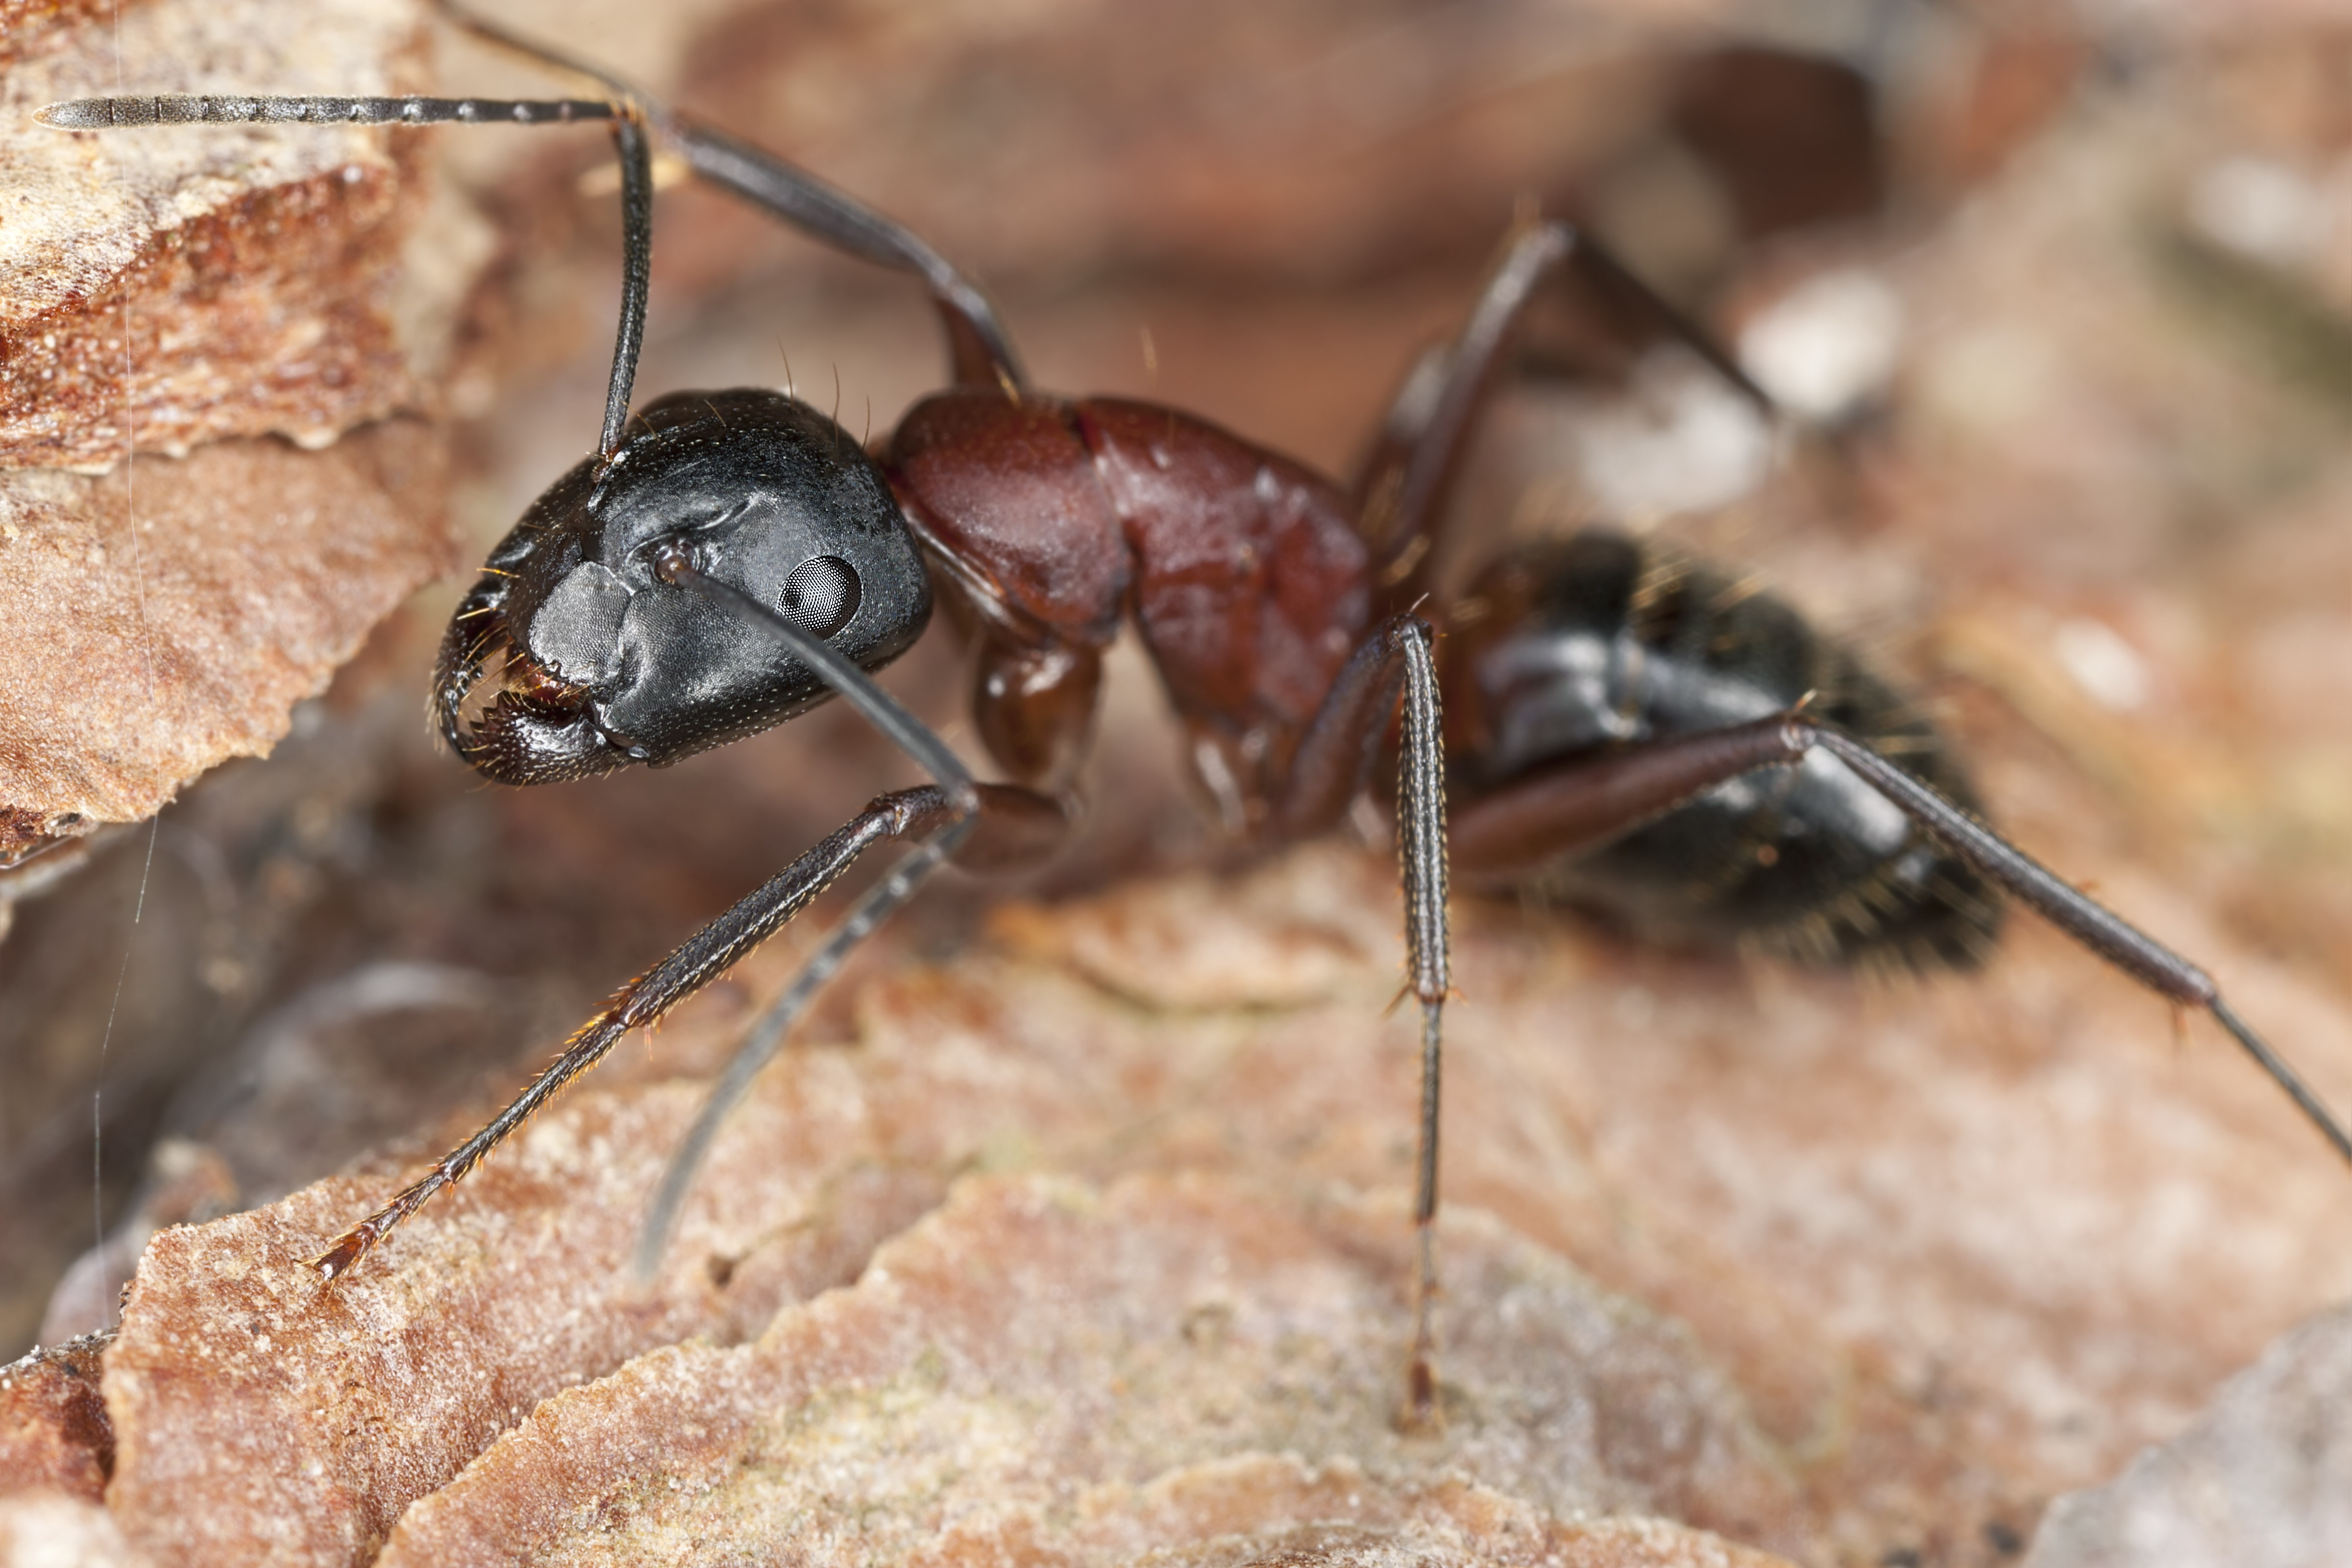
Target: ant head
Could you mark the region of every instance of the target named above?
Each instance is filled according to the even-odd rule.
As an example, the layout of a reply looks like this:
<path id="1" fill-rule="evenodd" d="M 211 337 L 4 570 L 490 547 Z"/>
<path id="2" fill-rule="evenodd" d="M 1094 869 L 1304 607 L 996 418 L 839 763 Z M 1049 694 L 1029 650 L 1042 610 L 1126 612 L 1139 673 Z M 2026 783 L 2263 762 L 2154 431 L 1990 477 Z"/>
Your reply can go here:
<path id="1" fill-rule="evenodd" d="M 495 551 L 452 622 L 440 651 L 434 708 L 443 733 L 472 766 L 502 783 L 532 784 L 579 777 L 640 762 L 660 766 L 793 718 L 834 694 L 819 677 L 719 604 L 656 574 L 656 556 L 680 547 L 702 573 L 755 597 L 866 669 L 878 668 L 915 642 L 931 612 L 929 581 L 912 538 L 886 484 L 860 447 L 825 416 L 775 391 L 671 394 L 640 411 L 613 460 L 586 459 L 549 488 Z"/>

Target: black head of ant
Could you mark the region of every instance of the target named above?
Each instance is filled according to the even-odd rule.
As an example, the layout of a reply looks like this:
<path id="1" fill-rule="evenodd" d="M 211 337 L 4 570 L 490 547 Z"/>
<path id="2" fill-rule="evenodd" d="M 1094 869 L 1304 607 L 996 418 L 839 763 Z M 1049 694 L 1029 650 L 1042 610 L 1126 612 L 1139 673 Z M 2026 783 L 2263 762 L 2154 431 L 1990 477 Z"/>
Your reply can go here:
<path id="1" fill-rule="evenodd" d="M 779 392 L 672 393 L 641 410 L 611 458 L 586 458 L 542 493 L 492 553 L 444 637 L 432 704 L 445 737 L 471 765 L 499 783 L 525 784 L 586 776 L 638 762 L 661 766 L 790 719 L 833 695 L 833 687 L 800 661 L 742 630 L 739 616 L 656 571 L 657 552 L 682 548 L 709 578 L 731 585 L 869 672 L 911 647 L 929 623 L 932 602 L 928 574 L 885 481 L 862 449 L 821 413 Z"/>

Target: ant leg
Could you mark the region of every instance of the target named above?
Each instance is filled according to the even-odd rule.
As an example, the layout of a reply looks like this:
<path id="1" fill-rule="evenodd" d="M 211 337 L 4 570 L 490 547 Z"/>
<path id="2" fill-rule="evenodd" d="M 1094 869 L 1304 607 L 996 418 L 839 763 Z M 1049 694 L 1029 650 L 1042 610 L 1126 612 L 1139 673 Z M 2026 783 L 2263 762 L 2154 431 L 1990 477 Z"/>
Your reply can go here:
<path id="1" fill-rule="evenodd" d="M 633 1029 L 652 1025 L 772 935 L 848 868 L 865 849 L 882 839 L 933 835 L 933 842 L 969 824 L 970 815 L 935 786 L 879 797 L 855 819 L 698 932 L 652 969 L 625 985 L 566 1042 L 561 1055 L 497 1116 L 375 1213 L 338 1237 L 311 1265 L 330 1282 L 343 1274 L 391 1231 L 437 1193 L 463 1179 L 480 1160 Z"/>
<path id="2" fill-rule="evenodd" d="M 318 123 L 389 125 L 513 123 L 530 125 L 618 120 L 626 111 L 614 102 L 599 100 L 529 100 L 171 94 L 79 99 L 53 103 L 35 111 L 37 122 L 66 131 L 98 131 L 176 124 Z"/>
<path id="3" fill-rule="evenodd" d="M 639 1230 L 632 1270 L 640 1283 L 652 1280 L 688 1194 L 721 1125 L 771 1060 L 814 996 L 838 970 L 851 951 L 918 891 L 945 864 L 959 819 L 919 844 L 830 931 L 817 952 L 761 1015 L 706 1098 L 692 1127 L 676 1148 Z"/>
<path id="4" fill-rule="evenodd" d="M 824 244 L 886 268 L 916 275 L 929 287 L 948 334 L 952 378 L 956 384 L 1023 390 L 1028 384 L 1017 355 L 992 304 L 980 288 L 913 232 L 783 159 L 694 121 L 600 68 L 512 32 L 447 0 L 439 0 L 438 8 L 452 24 L 525 58 L 596 80 L 623 101 L 636 106 L 699 175 Z"/>
<path id="5" fill-rule="evenodd" d="M 1416 1248 L 1413 1339 L 1402 1424 L 1411 1431 L 1432 1431 L 1441 1425 L 1431 1315 L 1437 1290 L 1433 1226 L 1438 1205 L 1442 1011 L 1450 989 L 1446 910 L 1448 878 L 1446 812 L 1439 691 L 1432 654 L 1433 633 L 1427 623 L 1411 615 L 1393 617 L 1362 644 L 1343 668 L 1294 756 L 1287 786 L 1276 810 L 1277 829 L 1286 838 L 1310 836 L 1334 825 L 1366 779 L 1402 696 L 1403 701 L 1397 818 L 1410 989 L 1421 1005 L 1423 1026 L 1423 1074 L 1414 1213 Z"/>
<path id="6" fill-rule="evenodd" d="M 1835 758 L 1898 808 L 1939 845 L 2123 973 L 2175 1004 L 2205 1009 L 2284 1091 L 2344 1159 L 2352 1163 L 2352 1135 L 2286 1061 L 2227 1005 L 2210 974 L 2109 910 L 1848 732 L 1801 712 L 1790 712 L 1717 731 L 1656 740 L 1531 777 L 1462 809 L 1454 825 L 1454 851 L 1465 868 L 1503 871 L 1600 846 L 1664 815 L 1709 788 L 1759 768 L 1798 763 L 1815 747 Z"/>
<path id="7" fill-rule="evenodd" d="M 1770 400 L 1699 325 L 1654 292 L 1591 237 L 1562 220 L 1534 220 L 1515 228 L 1462 331 L 1452 343 L 1425 356 L 1401 387 L 1353 489 L 1360 529 L 1374 551 L 1373 578 L 1381 609 L 1391 613 L 1415 604 L 1426 592 L 1446 503 L 1469 443 L 1508 358 L 1525 331 L 1529 306 L 1546 291 L 1578 278 L 1606 307 L 1641 316 L 1688 347 L 1769 416 L 1776 412 Z"/>
<path id="8" fill-rule="evenodd" d="M 178 95 L 85 99 L 48 105 L 35 118 L 59 130 L 87 131 L 179 123 L 310 122 L 352 124 L 566 123 L 599 119 L 648 124 L 675 144 L 697 174 L 812 237 L 849 255 L 923 279 L 943 318 L 955 384 L 1021 391 L 1029 384 L 996 310 L 981 289 L 917 235 L 851 196 L 771 153 L 699 124 L 606 72 L 442 1 L 438 8 L 451 23 L 525 58 L 587 78 L 607 89 L 611 100 L 510 100 L 405 98 L 205 96 Z M 615 127 L 622 142 L 623 203 L 626 244 L 623 322 L 600 452 L 609 458 L 619 443 L 614 407 L 625 416 L 643 319 L 651 181 L 641 151 L 631 152 L 627 131 Z"/>
<path id="9" fill-rule="evenodd" d="M 772 936 L 843 874 L 865 850 L 886 838 L 916 838 L 918 848 L 829 940 L 810 969 L 824 969 L 805 987 L 812 994 L 852 948 L 950 857 L 983 871 L 1034 863 L 1058 847 L 1068 823 L 1058 803 L 1019 786 L 977 784 L 944 743 L 848 660 L 740 591 L 703 575 L 674 547 L 656 563 L 665 578 L 702 594 L 777 640 L 822 676 L 886 736 L 932 773 L 938 784 L 878 797 L 864 812 L 701 930 L 650 971 L 621 988 L 512 1102 L 420 1179 L 338 1239 L 311 1264 L 331 1283 L 436 1193 L 457 1183 L 532 1114 L 604 1056 L 631 1029 L 652 1025 Z"/>
<path id="10" fill-rule="evenodd" d="M 824 676 L 889 739 L 935 774 L 943 789 L 972 792 L 974 808 L 941 825 L 856 905 L 755 1023 L 705 1102 L 691 1130 L 675 1152 L 640 1232 L 633 1267 L 641 1280 L 652 1278 L 697 1172 L 725 1119 L 779 1048 L 805 1008 L 855 948 L 935 874 L 976 823 L 984 832 L 964 862 L 982 870 L 1003 870 L 1039 864 L 1059 847 L 1070 824 L 1066 812 L 1054 798 L 1019 785 L 976 785 L 938 736 L 896 704 L 854 665 L 740 590 L 699 574 L 681 552 L 671 551 L 656 563 L 663 576 L 733 608 L 743 619 L 766 630 Z"/>

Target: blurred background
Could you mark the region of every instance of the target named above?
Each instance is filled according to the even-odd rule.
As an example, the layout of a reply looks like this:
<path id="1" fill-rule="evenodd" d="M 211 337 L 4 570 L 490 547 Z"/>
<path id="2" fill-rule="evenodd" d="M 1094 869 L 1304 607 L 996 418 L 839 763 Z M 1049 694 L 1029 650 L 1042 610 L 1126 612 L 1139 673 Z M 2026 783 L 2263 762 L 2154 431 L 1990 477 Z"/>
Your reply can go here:
<path id="1" fill-rule="evenodd" d="M 2046 858 L 2119 877 L 2167 937 L 2261 964 L 2276 1033 L 2341 1104 L 2352 1104 L 2352 21 L 2320 5 L 1634 0 L 1286 0 L 588 4 L 509 0 L 485 10 L 628 75 L 707 121 L 788 155 L 919 230 L 992 289 L 1041 385 L 1171 402 L 1344 478 L 1413 356 L 1457 323 L 1516 212 L 1573 216 L 1717 332 L 1807 426 L 1778 440 L 1686 360 L 1593 323 L 1591 374 L 1549 381 L 1499 406 L 1461 498 L 1455 574 L 1499 539 L 1607 519 L 1745 566 L 1913 687 L 1972 755 L 1991 811 Z M 268 1200 L 463 1108 L 492 1107 L 600 998 L 910 769 L 835 709 L 667 771 L 522 792 L 488 788 L 431 743 L 421 712 L 433 646 L 464 584 L 448 581 L 394 616 L 270 759 L 220 768 L 147 826 L 113 829 L 78 871 L 17 903 L 0 961 L 0 1355 L 99 1324 L 151 1228 Z M 608 139 L 584 131 L 437 132 L 428 253 L 478 274 L 424 400 L 457 451 L 455 504 L 482 549 L 594 438 L 619 273 Z M 672 388 L 785 383 L 875 439 L 944 373 L 934 318 L 914 285 L 831 256 L 710 192 L 682 184 L 661 195 L 640 401 Z M 1081 845 L 1020 893 L 1050 900 L 1228 857 L 1187 795 L 1152 678 L 1129 649 L 1115 668 Z M 1003 891 L 962 881 L 926 899 L 866 962 L 953 954 Z M 888 684 L 961 743 L 967 671 L 944 618 Z M 435 40 L 445 90 L 547 92 L 550 81 L 445 30 Z M 2258 1346 L 2287 1305 L 2233 1318 L 2217 1343 Z M 2352 1287 L 2314 1263 L 2297 1300 Z"/>

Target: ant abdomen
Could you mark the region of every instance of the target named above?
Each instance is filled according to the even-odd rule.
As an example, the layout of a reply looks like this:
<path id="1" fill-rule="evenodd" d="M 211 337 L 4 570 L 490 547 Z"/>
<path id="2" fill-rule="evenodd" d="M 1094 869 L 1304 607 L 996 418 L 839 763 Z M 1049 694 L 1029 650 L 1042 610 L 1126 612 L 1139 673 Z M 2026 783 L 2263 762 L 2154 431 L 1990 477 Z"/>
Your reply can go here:
<path id="1" fill-rule="evenodd" d="M 1519 548 L 1485 568 L 1457 604 L 1440 647 L 1453 795 L 1466 805 L 1642 742 L 1725 728 L 1797 707 L 1861 737 L 1902 769 L 1974 814 L 1976 798 L 1948 744 L 1914 705 L 1843 646 L 1752 581 L 1618 533 L 1596 530 Z M 1817 750 L 1795 766 L 1760 770 L 1729 781 L 1604 845 L 1499 868 L 1463 867 L 1465 879 L 1586 908 L 1644 939 L 1685 944 L 1738 943 L 1803 962 L 1927 967 L 1973 964 L 1990 955 L 2002 916 L 1999 894 L 1836 759 Z"/>

